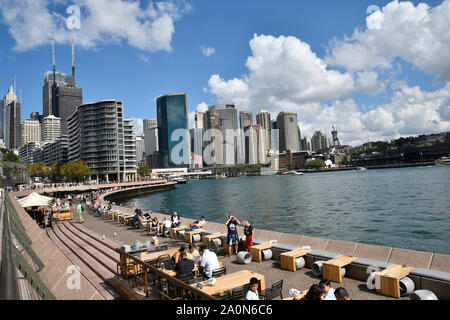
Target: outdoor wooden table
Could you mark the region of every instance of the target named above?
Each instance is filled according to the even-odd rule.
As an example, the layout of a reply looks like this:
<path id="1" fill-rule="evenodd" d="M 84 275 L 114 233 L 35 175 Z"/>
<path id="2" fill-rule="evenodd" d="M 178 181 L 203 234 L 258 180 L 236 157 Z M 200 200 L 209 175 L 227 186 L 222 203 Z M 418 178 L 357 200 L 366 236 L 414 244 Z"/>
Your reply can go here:
<path id="1" fill-rule="evenodd" d="M 124 217 L 128 216 L 128 214 L 120 213 L 121 214 L 116 214 L 114 218 L 114 222 L 115 222 L 119 223 L 121 218 Z"/>
<path id="2" fill-rule="evenodd" d="M 280 256 L 281 264 L 281 268 L 287 270 L 296 272 L 295 271 L 297 270 L 296 263 L 296 259 L 305 255 L 312 250 L 310 249 L 304 249 L 300 248 L 291 251 L 282 253 Z"/>
<path id="3" fill-rule="evenodd" d="M 401 298 L 400 291 L 400 287 L 399 280 L 408 275 L 410 271 L 414 269 L 414 267 L 405 266 L 399 265 L 393 265 L 382 271 L 376 273 L 376 281 L 377 287 L 376 291 L 381 294 L 397 298 Z"/>
<path id="4" fill-rule="evenodd" d="M 342 281 L 342 277 L 341 268 L 349 264 L 358 257 L 340 256 L 333 259 L 323 262 L 322 269 L 322 275 L 324 279 L 327 279 L 334 282 L 341 283 Z"/>
<path id="5" fill-rule="evenodd" d="M 65 209 L 67 210 L 58 211 L 59 218 L 57 219 L 60 221 L 72 220 L 73 218 L 73 213 L 71 209 Z M 55 213 L 52 215 L 53 219 L 56 219 L 56 213 Z"/>
<path id="6" fill-rule="evenodd" d="M 127 224 L 128 221 L 127 220 L 132 218 L 134 216 L 130 215 L 125 215 L 127 216 L 123 216 L 121 217 L 122 223 Z"/>
<path id="7" fill-rule="evenodd" d="M 178 276 L 179 272 L 178 270 L 170 270 L 162 269 L 160 270 L 167 274 L 173 277 L 174 277 Z M 197 265 L 196 265 L 193 270 L 193 272 L 197 272 L 201 270 L 202 268 Z M 223 266 L 223 264 L 220 260 L 219 263 L 220 268 L 224 267 Z"/>
<path id="8" fill-rule="evenodd" d="M 298 298 L 301 299 L 307 294 L 309 290 L 304 290 L 306 291 L 302 291 L 302 293 L 300 293 Z M 283 299 L 284 300 L 289 300 L 293 301 L 294 299 L 293 295 L 292 297 L 288 297 Z"/>
<path id="9" fill-rule="evenodd" d="M 213 287 L 205 281 L 201 282 L 204 288 L 198 289 L 210 295 L 224 292 L 239 287 L 249 284 L 251 278 L 254 277 L 258 279 L 259 283 L 259 290 L 260 292 L 265 290 L 265 276 L 261 274 L 247 270 L 243 270 L 241 271 L 229 274 L 216 278 L 216 282 Z M 191 285 L 196 287 L 196 284 Z"/>
<path id="10" fill-rule="evenodd" d="M 177 248 L 173 248 L 164 251 L 150 252 L 148 252 L 144 254 L 142 254 L 140 260 L 142 260 L 144 262 L 153 261 L 151 260 L 156 260 L 159 256 L 168 254 L 169 255 L 172 257 L 179 249 Z"/>
<path id="11" fill-rule="evenodd" d="M 265 243 L 264 243 L 250 247 L 249 246 L 249 251 L 252 256 L 252 260 L 257 262 L 261 262 L 262 261 L 262 257 L 261 252 L 264 250 L 269 249 L 272 247 L 272 243 L 268 242 L 267 242 Z"/>
<path id="12" fill-rule="evenodd" d="M 203 244 L 207 245 L 208 243 L 209 242 L 216 238 L 218 238 L 222 236 L 224 234 L 219 232 L 220 233 L 216 233 L 209 235 L 202 236 L 202 240 Z"/>
<path id="13" fill-rule="evenodd" d="M 193 235 L 198 234 L 199 234 L 203 231 L 200 229 L 195 229 L 197 230 L 187 231 L 185 233 L 185 240 L 187 243 L 191 243 L 195 242 L 193 240 Z"/>
<path id="14" fill-rule="evenodd" d="M 170 231 L 170 237 L 173 239 L 175 239 L 177 232 L 180 231 L 184 230 L 187 227 L 185 226 L 179 226 L 181 227 L 171 228 Z"/>

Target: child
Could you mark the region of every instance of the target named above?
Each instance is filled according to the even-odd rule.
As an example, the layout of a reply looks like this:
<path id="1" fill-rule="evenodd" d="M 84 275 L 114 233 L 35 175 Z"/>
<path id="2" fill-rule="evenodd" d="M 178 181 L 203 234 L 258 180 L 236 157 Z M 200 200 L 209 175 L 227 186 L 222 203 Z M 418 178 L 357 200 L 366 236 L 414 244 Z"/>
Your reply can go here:
<path id="1" fill-rule="evenodd" d="M 245 300 L 261 300 L 259 299 L 258 286 L 258 279 L 254 277 L 250 279 L 250 285 L 249 290 L 246 295 Z"/>

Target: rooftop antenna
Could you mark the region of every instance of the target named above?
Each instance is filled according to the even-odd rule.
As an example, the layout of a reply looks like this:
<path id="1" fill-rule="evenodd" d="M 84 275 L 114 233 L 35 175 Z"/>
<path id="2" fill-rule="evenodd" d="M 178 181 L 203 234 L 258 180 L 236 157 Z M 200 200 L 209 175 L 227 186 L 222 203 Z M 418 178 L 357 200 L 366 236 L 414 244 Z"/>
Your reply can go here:
<path id="1" fill-rule="evenodd" d="M 49 115 L 51 115 L 55 113 L 55 109 L 56 91 L 56 72 L 55 53 L 54 34 L 52 31 L 52 50 L 53 70 L 53 76 L 52 93 L 52 97 L 51 110 L 49 113 Z"/>
<path id="2" fill-rule="evenodd" d="M 75 85 L 75 48 L 74 39 L 72 36 L 72 75 L 74 83 Z"/>

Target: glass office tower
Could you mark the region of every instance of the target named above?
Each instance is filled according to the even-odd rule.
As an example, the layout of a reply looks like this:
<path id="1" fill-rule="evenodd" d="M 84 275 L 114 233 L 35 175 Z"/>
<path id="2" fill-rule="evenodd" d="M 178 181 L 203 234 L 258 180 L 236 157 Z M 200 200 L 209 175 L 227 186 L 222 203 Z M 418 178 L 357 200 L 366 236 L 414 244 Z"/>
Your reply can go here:
<path id="1" fill-rule="evenodd" d="M 160 168 L 189 167 L 190 159 L 190 141 L 189 137 L 187 93 L 180 93 L 178 94 L 170 94 L 162 96 L 157 99 L 157 112 L 158 134 L 158 139 L 160 159 Z M 184 131 L 175 131 L 181 129 Z M 182 137 L 179 133 L 183 133 Z M 173 137 L 175 141 L 171 141 Z"/>

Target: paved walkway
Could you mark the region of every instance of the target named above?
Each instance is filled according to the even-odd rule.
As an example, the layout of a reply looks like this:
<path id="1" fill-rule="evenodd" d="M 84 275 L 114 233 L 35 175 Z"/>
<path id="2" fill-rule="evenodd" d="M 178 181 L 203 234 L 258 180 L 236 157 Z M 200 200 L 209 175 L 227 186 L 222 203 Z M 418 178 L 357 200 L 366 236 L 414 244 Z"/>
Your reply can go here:
<path id="1" fill-rule="evenodd" d="M 296 272 L 292 272 L 281 269 L 279 263 L 273 260 L 261 262 L 252 262 L 248 265 L 244 266 L 237 263 L 235 256 L 231 257 L 220 255 L 219 259 L 227 269 L 227 273 L 232 273 L 242 270 L 243 268 L 260 273 L 265 275 L 266 285 L 268 288 L 273 283 L 282 279 L 284 280 L 283 289 L 283 297 L 288 297 L 289 288 L 295 288 L 299 290 L 306 290 L 313 284 L 317 284 L 321 279 L 314 276 L 310 269 L 305 268 Z M 83 228 L 85 227 L 118 243 L 132 245 L 135 240 L 145 241 L 152 238 L 148 235 L 146 231 L 133 230 L 122 224 L 115 224 L 112 222 L 104 220 L 89 211 L 85 211 Z M 353 300 L 398 300 L 393 298 L 384 296 L 367 289 L 365 283 L 361 281 L 345 278 L 341 284 L 335 283 L 331 283 L 334 288 L 341 286 L 346 288 Z M 169 239 L 161 238 L 160 241 L 169 241 L 169 247 L 178 247 L 184 243 L 178 242 L 173 242 Z M 78 213 L 74 217 L 74 221 L 78 221 Z M 410 300 L 406 296 L 403 300 Z"/>

